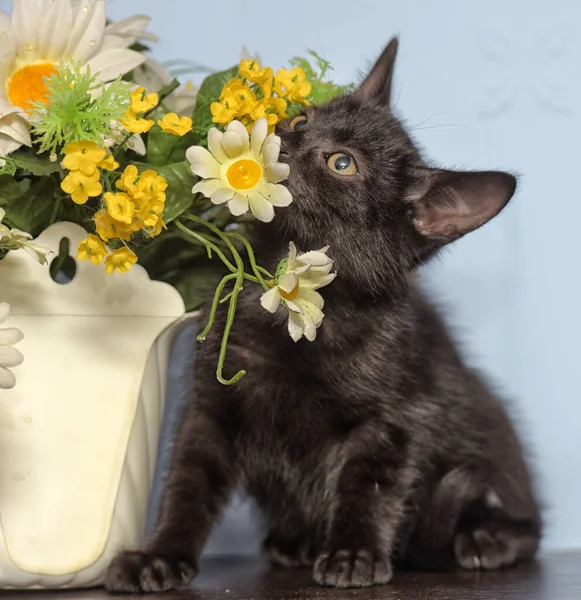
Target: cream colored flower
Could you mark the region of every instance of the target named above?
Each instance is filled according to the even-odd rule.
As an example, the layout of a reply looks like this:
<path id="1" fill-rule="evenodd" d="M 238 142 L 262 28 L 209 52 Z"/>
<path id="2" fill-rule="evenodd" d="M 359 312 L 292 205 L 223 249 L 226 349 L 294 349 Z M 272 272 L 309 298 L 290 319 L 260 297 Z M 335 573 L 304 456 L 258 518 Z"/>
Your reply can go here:
<path id="1" fill-rule="evenodd" d="M 0 389 L 9 389 L 14 387 L 16 383 L 15 377 L 10 369 L 19 365 L 23 362 L 23 357 L 21 353 L 11 346 L 23 340 L 23 334 L 19 329 L 13 328 L 0 328 Z M 0 303 L 0 325 L 6 321 L 10 314 L 10 305 L 6 303 Z"/>
<path id="2" fill-rule="evenodd" d="M 10 229 L 2 223 L 5 216 L 5 210 L 0 207 L 0 250 L 14 250 L 23 249 L 41 264 L 47 264 L 47 255 L 51 253 L 50 249 L 41 246 L 31 241 L 32 237 L 30 234 L 14 228 Z"/>
<path id="3" fill-rule="evenodd" d="M 148 21 L 148 17 L 134 17 L 106 26 L 105 0 L 15 0 L 11 17 L 0 11 L 0 156 L 5 156 L 23 145 L 31 146 L 31 141 L 28 126 L 29 110 L 32 102 L 42 101 L 47 91 L 43 78 L 54 73 L 56 64 L 72 60 L 88 65 L 91 71 L 103 82 L 109 82 L 137 67 L 145 60 L 145 55 L 127 48 L 138 38 L 144 36 L 143 31 Z"/>
<path id="4" fill-rule="evenodd" d="M 316 330 L 322 323 L 324 316 L 322 310 L 324 306 L 324 301 L 322 297 L 316 290 L 330 284 L 336 278 L 336 273 L 331 273 L 333 262 L 327 255 L 328 247 L 298 255 L 295 245 L 292 241 L 289 245 L 289 256 L 279 263 L 276 274 L 276 278 L 272 283 L 273 287 L 262 295 L 261 304 L 268 312 L 275 313 L 282 304 L 288 311 L 288 330 L 290 335 L 295 342 L 305 336 L 310 342 L 316 338 Z"/>
<path id="5" fill-rule="evenodd" d="M 278 162 L 280 150 L 280 138 L 274 134 L 267 135 L 268 125 L 265 118 L 257 120 L 249 137 L 246 127 L 239 121 L 232 121 L 224 134 L 215 127 L 208 131 L 208 150 L 198 146 L 190 147 L 186 153 L 193 172 L 202 179 L 193 187 L 193 193 L 200 193 L 209 198 L 214 205 L 227 203 L 231 213 L 237 216 L 247 213 L 249 209 L 257 219 L 269 223 L 274 217 L 274 207 L 287 207 L 292 201 L 292 197 L 287 188 L 279 183 L 289 176 L 289 165 Z"/>

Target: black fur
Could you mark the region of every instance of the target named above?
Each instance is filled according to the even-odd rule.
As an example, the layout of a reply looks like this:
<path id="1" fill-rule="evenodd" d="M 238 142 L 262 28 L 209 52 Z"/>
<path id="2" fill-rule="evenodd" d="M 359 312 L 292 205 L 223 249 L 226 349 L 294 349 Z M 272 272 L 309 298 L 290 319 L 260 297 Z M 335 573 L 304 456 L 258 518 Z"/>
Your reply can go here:
<path id="1" fill-rule="evenodd" d="M 393 40 L 357 93 L 306 111 L 307 126 L 292 132 L 288 122 L 279 126 L 284 159 L 292 166 L 288 186 L 295 200 L 288 209 L 279 209 L 274 224 L 257 226 L 253 241 L 259 258 L 273 266 L 286 252 L 289 239 L 303 252 L 329 244 L 339 277 L 323 291 L 326 317 L 315 342 L 293 343 L 285 331 L 286 319 L 282 308 L 274 319 L 260 307 L 258 286 L 243 291 L 229 346 L 226 375 L 244 367 L 249 374 L 233 387 L 220 386 L 214 374 L 224 313 L 220 315 L 213 332 L 198 352 L 195 396 L 187 411 L 177 442 L 159 522 L 143 551 L 119 554 L 109 569 L 105 585 L 112 592 L 145 592 L 167 590 L 187 583 L 196 572 L 198 558 L 218 516 L 236 487 L 243 484 L 262 508 L 268 530 L 263 549 L 272 561 L 285 566 L 312 565 L 314 581 L 327 586 L 357 587 L 390 582 L 393 565 L 440 569 L 456 565 L 468 569 L 496 569 L 534 556 L 542 527 L 521 447 L 503 407 L 474 372 L 462 362 L 438 315 L 413 284 L 413 271 L 443 245 L 480 226 L 501 211 L 514 192 L 515 178 L 502 172 L 458 173 L 428 168 L 387 103 L 397 45 Z M 329 153 L 346 152 L 357 160 L 360 174 L 350 177 L 335 174 L 326 166 Z"/>

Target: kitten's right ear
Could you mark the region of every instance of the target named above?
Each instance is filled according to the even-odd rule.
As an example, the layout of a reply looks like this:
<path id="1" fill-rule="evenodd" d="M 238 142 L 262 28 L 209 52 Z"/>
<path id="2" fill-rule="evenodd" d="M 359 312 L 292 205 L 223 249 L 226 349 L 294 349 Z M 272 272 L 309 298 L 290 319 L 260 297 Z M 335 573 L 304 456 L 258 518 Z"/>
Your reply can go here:
<path id="1" fill-rule="evenodd" d="M 384 50 L 372 69 L 355 94 L 364 101 L 371 100 L 375 100 L 383 104 L 389 105 L 390 103 L 392 82 L 395 62 L 398 46 L 398 40 L 395 36 Z"/>

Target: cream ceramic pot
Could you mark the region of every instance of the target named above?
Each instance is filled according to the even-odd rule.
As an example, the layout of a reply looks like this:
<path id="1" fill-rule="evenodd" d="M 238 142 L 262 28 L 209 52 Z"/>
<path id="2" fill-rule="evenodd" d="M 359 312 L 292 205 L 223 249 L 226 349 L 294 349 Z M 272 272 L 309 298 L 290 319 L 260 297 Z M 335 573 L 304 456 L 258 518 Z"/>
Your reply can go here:
<path id="1" fill-rule="evenodd" d="M 143 533 L 165 403 L 166 376 L 171 344 L 184 314 L 184 304 L 178 292 L 167 284 L 151 281 L 144 269 L 136 265 L 126 274 L 105 275 L 104 268 L 76 260 L 76 277 L 65 285 L 52 281 L 47 267 L 38 264 L 22 251 L 11 252 L 0 264 L 0 302 L 8 302 L 13 307 L 7 325 L 24 331 L 24 340 L 17 345 L 24 356 L 23 364 L 13 369 L 17 382 L 12 390 L 0 390 L 0 587 L 79 587 L 100 584 L 108 563 L 118 549 L 138 546 Z M 39 236 L 36 242 L 57 252 L 61 238 L 68 237 L 72 250 L 87 235 L 81 227 L 70 223 L 56 223 Z"/>

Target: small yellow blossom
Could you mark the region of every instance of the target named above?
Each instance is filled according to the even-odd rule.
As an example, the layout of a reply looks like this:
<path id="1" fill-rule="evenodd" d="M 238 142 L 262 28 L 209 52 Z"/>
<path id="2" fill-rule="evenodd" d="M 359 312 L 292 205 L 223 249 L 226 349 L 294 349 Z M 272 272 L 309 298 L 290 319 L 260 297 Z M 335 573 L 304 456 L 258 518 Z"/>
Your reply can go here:
<path id="1" fill-rule="evenodd" d="M 130 94 L 131 102 L 130 109 L 136 114 L 148 112 L 157 106 L 159 98 L 157 93 L 153 93 L 147 94 L 145 88 L 140 87 Z"/>
<path id="2" fill-rule="evenodd" d="M 311 83 L 307 81 L 305 71 L 300 67 L 296 67 L 290 70 L 284 69 L 280 69 L 276 72 L 274 89 L 278 96 L 287 98 L 291 102 L 296 102 L 306 104 L 310 103 L 305 99 L 311 92 L 312 88 Z"/>
<path id="3" fill-rule="evenodd" d="M 257 100 L 256 95 L 250 87 L 239 78 L 232 78 L 224 87 L 220 95 L 220 102 L 225 103 L 230 107 L 235 108 L 239 117 L 251 111 Z"/>
<path id="4" fill-rule="evenodd" d="M 161 233 L 163 229 L 167 229 L 165 222 L 164 222 L 162 217 L 160 216 L 157 220 L 154 226 L 151 227 L 146 230 L 148 235 L 151 237 L 155 237 Z"/>
<path id="5" fill-rule="evenodd" d="M 288 118 L 288 114 L 286 112 L 287 107 L 287 103 L 285 99 L 281 98 L 275 98 L 273 97 L 269 99 L 270 106 L 278 116 L 279 120 L 282 120 Z"/>
<path id="6" fill-rule="evenodd" d="M 71 171 L 61 183 L 61 189 L 66 193 L 71 195 L 73 201 L 77 204 L 85 204 L 90 197 L 96 197 L 101 195 L 103 191 L 102 185 L 100 181 L 100 172 L 97 168 L 92 175 L 88 176 L 84 175 L 81 171 Z"/>
<path id="7" fill-rule="evenodd" d="M 109 171 L 114 171 L 119 167 L 119 163 L 116 161 L 112 155 L 107 155 L 98 165 L 98 167 L 104 170 Z"/>
<path id="8" fill-rule="evenodd" d="M 272 89 L 272 81 L 274 76 L 272 68 L 266 67 L 260 67 L 260 65 L 257 61 L 252 59 L 248 60 L 241 59 L 239 67 L 239 74 L 250 82 L 252 83 L 259 84 L 261 87 L 266 84 L 269 84 Z"/>
<path id="9" fill-rule="evenodd" d="M 136 134 L 140 134 L 148 132 L 154 124 L 154 120 L 146 119 L 139 117 L 136 113 L 129 109 L 125 114 L 124 118 L 120 122 L 125 129 L 129 132 Z"/>
<path id="10" fill-rule="evenodd" d="M 129 225 L 132 223 L 135 212 L 135 204 L 127 194 L 122 192 L 113 193 L 109 192 L 105 192 L 104 198 L 109 215 L 116 221 Z"/>
<path id="11" fill-rule="evenodd" d="M 94 221 L 97 234 L 104 241 L 108 241 L 111 239 L 117 238 L 128 241 L 134 231 L 127 224 L 117 221 L 111 217 L 106 209 L 103 209 L 94 214 Z"/>
<path id="12" fill-rule="evenodd" d="M 79 243 L 78 247 L 77 258 L 80 260 L 89 260 L 96 266 L 100 264 L 107 255 L 108 251 L 103 241 L 93 234 L 89 234 L 86 239 Z"/>
<path id="13" fill-rule="evenodd" d="M 69 143 L 64 149 L 65 157 L 63 161 L 63 166 L 72 171 L 80 171 L 83 175 L 90 176 L 94 174 L 98 166 L 105 158 L 107 153 L 105 149 L 96 145 L 94 142 L 85 141 Z"/>
<path id="14" fill-rule="evenodd" d="M 111 253 L 105 260 L 105 267 L 106 273 L 110 275 L 117 271 L 124 274 L 131 269 L 132 265 L 137 262 L 137 256 L 133 251 L 126 247 L 123 247 Z"/>
<path id="15" fill-rule="evenodd" d="M 213 102 L 210 107 L 213 118 L 213 122 L 218 124 L 225 125 L 229 124 L 236 116 L 237 112 L 235 108 L 230 107 L 227 102 L 222 103 L 220 102 Z"/>
<path id="16" fill-rule="evenodd" d="M 139 173 L 137 167 L 133 165 L 128 165 L 125 169 L 121 177 L 115 183 L 116 187 L 120 190 L 132 193 L 139 179 Z"/>
<path id="17" fill-rule="evenodd" d="M 158 120 L 157 123 L 164 132 L 179 136 L 182 136 L 192 130 L 192 119 L 186 116 L 179 117 L 176 113 L 167 113 L 163 118 Z"/>

